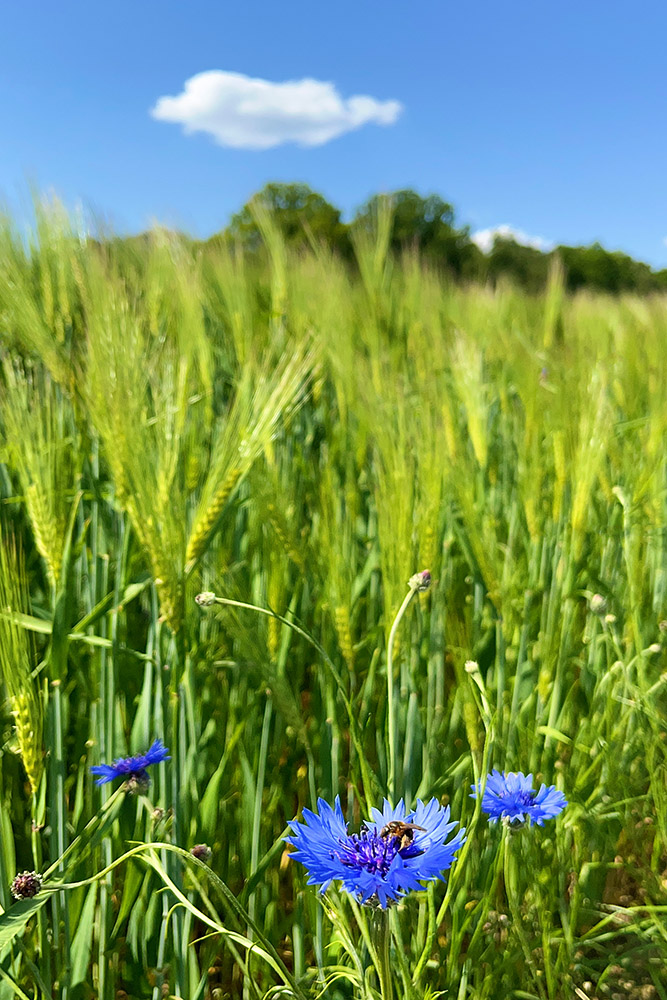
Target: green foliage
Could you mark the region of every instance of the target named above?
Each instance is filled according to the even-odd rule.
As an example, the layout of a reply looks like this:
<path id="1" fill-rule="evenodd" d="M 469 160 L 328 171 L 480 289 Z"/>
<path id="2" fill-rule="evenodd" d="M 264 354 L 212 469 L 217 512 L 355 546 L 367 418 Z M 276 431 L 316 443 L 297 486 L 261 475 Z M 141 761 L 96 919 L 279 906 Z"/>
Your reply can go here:
<path id="1" fill-rule="evenodd" d="M 492 248 L 488 255 L 487 274 L 492 280 L 497 281 L 503 277 L 511 279 L 520 287 L 530 292 L 539 292 L 545 287 L 550 261 L 549 256 L 530 246 L 522 246 L 512 239 L 496 237 Z"/>
<path id="2" fill-rule="evenodd" d="M 61 214 L 44 214 L 28 250 L 8 222 L 0 238 L 2 367 L 0 500 L 6 517 L 0 573 L 0 661 L 6 705 L 0 747 L 0 921 L 2 989 L 33 997 L 199 997 L 288 995 L 377 996 L 371 914 L 335 893 L 321 903 L 283 847 L 286 824 L 320 796 L 339 796 L 354 828 L 388 785 L 387 691 L 395 698 L 394 781 L 406 798 L 439 796 L 468 829 L 468 840 L 447 882 L 404 900 L 391 915 L 391 952 L 397 995 L 483 1000 L 514 996 L 569 1000 L 573 996 L 661 997 L 667 935 L 667 776 L 665 639 L 667 614 L 666 303 L 660 297 L 568 295 L 568 265 L 550 257 L 545 291 L 527 295 L 505 280 L 474 287 L 443 281 L 428 241 L 459 239 L 448 205 L 405 195 L 395 205 L 380 199 L 354 228 L 355 267 L 314 239 L 312 250 L 262 204 L 252 208 L 262 253 L 222 245 L 199 250 L 161 230 L 136 242 L 78 240 Z M 564 790 L 571 804 L 561 818 L 518 839 L 506 886 L 500 831 L 488 828 L 469 796 L 470 783 L 488 766 L 529 771 Z M 144 749 L 159 736 L 173 759 L 154 768 L 148 797 L 95 787 L 88 766 Z M 393 677 L 387 678 L 387 637 L 412 573 L 427 566 L 435 585 L 408 605 L 393 650 Z M 11 906 L 13 866 L 41 871 L 51 881 L 43 896 Z M 32 698 L 35 778 L 27 781 L 15 702 L 21 693 Z M 209 870 L 184 856 L 202 842 L 213 849 Z M 215 591 L 225 602 L 204 609 L 193 600 L 200 591 Z M 312 191 L 290 203 L 305 213 Z M 427 219 L 416 244 L 408 233 Z"/>
<path id="3" fill-rule="evenodd" d="M 353 221 L 352 228 L 373 228 L 383 202 L 387 202 L 391 208 L 390 246 L 393 251 L 410 250 L 419 251 L 425 261 L 430 261 L 445 271 L 457 277 L 473 278 L 480 274 L 479 266 L 482 256 L 476 246 L 470 241 L 468 228 L 456 229 L 454 223 L 454 211 L 451 205 L 445 202 L 437 195 L 431 195 L 425 198 L 411 190 L 400 190 L 388 195 L 376 195 L 360 208 Z"/>
<path id="4" fill-rule="evenodd" d="M 532 294 L 543 292 L 554 266 L 563 267 L 568 291 L 587 289 L 614 294 L 633 292 L 643 294 L 667 290 L 667 270 L 657 271 L 621 252 L 605 250 L 599 243 L 581 247 L 561 246 L 547 252 L 519 243 L 511 237 L 497 234 L 489 253 L 483 253 L 471 239 L 469 227 L 456 225 L 454 208 L 435 193 L 424 197 L 414 190 L 404 189 L 388 194 L 375 195 L 360 207 L 349 224 L 341 222 L 341 212 L 305 184 L 270 183 L 250 199 L 225 230 L 202 245 L 204 251 L 239 248 L 256 256 L 264 247 L 267 239 L 259 216 L 268 212 L 282 241 L 292 249 L 315 249 L 320 255 L 327 251 L 353 265 L 360 263 L 353 251 L 365 234 L 373 239 L 379 234 L 379 219 L 384 213 L 388 221 L 387 245 L 394 254 L 418 251 L 423 262 L 435 267 L 442 275 L 461 281 L 491 282 L 507 281 Z"/>
<path id="5" fill-rule="evenodd" d="M 572 290 L 586 288 L 614 293 L 633 291 L 642 294 L 666 287 L 664 279 L 660 274 L 655 275 L 647 264 L 635 260 L 620 251 L 608 252 L 598 242 L 586 247 L 558 247 L 556 252 L 560 257 L 566 270 L 568 287 Z"/>
<path id="6" fill-rule="evenodd" d="M 350 257 L 351 249 L 347 227 L 341 222 L 341 212 L 305 184 L 269 183 L 259 192 L 233 217 L 225 232 L 225 238 L 241 244 L 246 250 L 258 250 L 262 245 L 262 234 L 256 218 L 257 207 L 261 206 L 273 215 L 282 238 L 287 246 L 297 248 L 327 244 L 331 249 L 345 257 Z M 213 241 L 220 241 L 214 236 Z"/>

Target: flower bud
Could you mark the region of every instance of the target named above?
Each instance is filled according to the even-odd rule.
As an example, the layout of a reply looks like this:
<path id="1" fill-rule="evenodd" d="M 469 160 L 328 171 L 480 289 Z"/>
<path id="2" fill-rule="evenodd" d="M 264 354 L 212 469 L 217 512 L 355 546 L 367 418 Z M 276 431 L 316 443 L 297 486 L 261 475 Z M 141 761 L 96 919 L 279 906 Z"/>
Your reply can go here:
<path id="1" fill-rule="evenodd" d="M 420 592 L 426 592 L 430 588 L 432 580 L 431 574 L 429 570 L 423 570 L 413 575 L 408 582 L 409 587 L 413 590 Z"/>
<path id="2" fill-rule="evenodd" d="M 145 795 L 149 789 L 150 783 L 150 777 L 146 771 L 141 771 L 129 776 L 124 787 L 126 792 L 131 795 Z"/>
<path id="3" fill-rule="evenodd" d="M 525 817 L 510 817 L 505 815 L 501 817 L 501 824 L 512 833 L 523 829 L 526 825 L 527 821 Z"/>
<path id="4" fill-rule="evenodd" d="M 589 605 L 591 612 L 596 615 L 604 615 L 607 609 L 607 601 L 602 595 L 595 593 L 591 599 Z"/>
<path id="5" fill-rule="evenodd" d="M 196 595 L 195 600 L 198 605 L 202 607 L 209 607 L 216 603 L 216 596 L 214 592 L 207 591 Z"/>
<path id="6" fill-rule="evenodd" d="M 190 850 L 191 855 L 195 858 L 207 864 L 209 863 L 212 856 L 211 848 L 206 844 L 199 844 L 192 847 Z"/>
<path id="7" fill-rule="evenodd" d="M 42 876 L 34 871 L 26 871 L 16 875 L 11 884 L 10 890 L 12 895 L 15 899 L 20 900 L 34 897 L 40 890 L 42 886 Z"/>

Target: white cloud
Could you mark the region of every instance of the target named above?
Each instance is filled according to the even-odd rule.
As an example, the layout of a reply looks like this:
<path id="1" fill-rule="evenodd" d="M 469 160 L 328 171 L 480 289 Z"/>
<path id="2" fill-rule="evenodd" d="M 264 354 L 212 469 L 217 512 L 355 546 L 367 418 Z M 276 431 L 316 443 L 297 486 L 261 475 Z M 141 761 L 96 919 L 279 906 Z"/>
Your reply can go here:
<path id="1" fill-rule="evenodd" d="M 214 70 L 197 74 L 186 81 L 180 95 L 160 97 L 150 112 L 153 118 L 182 125 L 186 134 L 201 131 L 211 134 L 220 145 L 253 150 L 267 149 L 290 141 L 303 146 L 317 146 L 368 123 L 392 125 L 402 112 L 402 105 L 396 100 L 380 101 L 368 96 L 359 95 L 343 99 L 333 84 L 308 78 L 279 83 L 253 78 L 237 73 Z"/>
<path id="2" fill-rule="evenodd" d="M 473 234 L 471 238 L 484 253 L 488 253 L 492 249 L 495 238 L 510 239 L 521 245 L 531 247 L 543 251 L 548 251 L 553 247 L 553 243 L 539 236 L 531 236 L 526 233 L 507 224 L 478 231 Z"/>

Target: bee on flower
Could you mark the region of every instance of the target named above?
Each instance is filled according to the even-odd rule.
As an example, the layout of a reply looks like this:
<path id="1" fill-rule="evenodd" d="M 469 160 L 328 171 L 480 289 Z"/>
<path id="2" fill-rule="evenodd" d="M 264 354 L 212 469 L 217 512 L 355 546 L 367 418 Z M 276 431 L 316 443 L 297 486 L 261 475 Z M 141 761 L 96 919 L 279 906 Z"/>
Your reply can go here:
<path id="1" fill-rule="evenodd" d="M 303 809 L 304 823 L 290 823 L 293 835 L 284 839 L 295 848 L 290 857 L 305 866 L 309 873 L 308 884 L 318 885 L 322 893 L 334 882 L 339 882 L 342 888 L 361 902 L 384 908 L 410 891 L 422 889 L 422 883 L 444 878 L 444 872 L 450 868 L 465 838 L 463 829 L 447 841 L 448 836 L 459 823 L 450 821 L 450 807 L 442 807 L 435 798 L 425 804 L 420 799 L 414 811 L 408 811 L 402 799 L 395 808 L 385 799 L 382 810 L 371 808 L 371 817 L 363 824 L 359 833 L 349 833 L 338 796 L 333 808 L 323 799 L 318 799 L 318 812 Z"/>

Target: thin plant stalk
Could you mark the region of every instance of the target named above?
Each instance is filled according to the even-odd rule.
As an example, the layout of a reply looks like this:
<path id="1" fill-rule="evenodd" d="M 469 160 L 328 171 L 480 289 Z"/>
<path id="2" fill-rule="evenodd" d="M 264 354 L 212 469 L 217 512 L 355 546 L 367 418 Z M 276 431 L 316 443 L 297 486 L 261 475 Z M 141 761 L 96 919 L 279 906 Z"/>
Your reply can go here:
<path id="1" fill-rule="evenodd" d="M 524 918 L 521 911 L 519 893 L 518 861 L 515 849 L 519 844 L 513 844 L 513 840 L 518 839 L 518 834 L 507 827 L 503 831 L 503 868 L 505 885 L 512 924 L 520 943 L 528 969 L 532 971 L 535 961 L 523 925 Z M 543 985 L 539 978 L 533 977 L 542 1000 L 546 1000 L 546 993 Z"/>
<path id="2" fill-rule="evenodd" d="M 67 826 L 64 782 L 65 774 L 62 695 L 60 678 L 52 682 L 52 703 L 54 734 L 54 785 L 53 792 L 55 800 L 56 832 L 56 846 L 59 857 L 63 859 L 66 849 L 66 836 Z M 54 899 L 54 915 L 63 922 L 63 945 L 65 955 L 69 955 L 71 946 L 69 920 L 69 909 L 63 895 L 57 895 Z M 69 963 L 67 963 L 63 972 L 61 987 L 61 1000 L 67 1000 L 69 993 Z M 58 867 L 60 872 L 64 871 L 62 859 Z"/>
<path id="3" fill-rule="evenodd" d="M 390 947 L 391 937 L 389 925 L 389 915 L 387 910 L 375 914 L 378 964 L 377 968 L 380 984 L 380 993 L 383 1000 L 393 1000 L 393 978 L 390 957 Z"/>
<path id="4" fill-rule="evenodd" d="M 396 633 L 402 618 L 419 587 L 419 583 L 411 580 L 408 591 L 395 617 L 390 630 L 387 649 L 387 722 L 389 762 L 388 771 L 388 789 L 390 799 L 394 805 L 397 801 L 398 791 L 397 784 L 398 776 L 396 717 L 394 702 L 393 650 Z"/>
<path id="5" fill-rule="evenodd" d="M 255 788 L 255 798 L 253 810 L 252 835 L 250 867 L 251 876 L 255 873 L 259 859 L 262 807 L 271 722 L 272 716 L 272 699 L 267 697 L 264 714 L 260 742 L 258 767 Z M 256 891 L 250 895 L 247 906 L 250 921 L 254 922 L 256 913 Z M 249 992 L 248 976 L 244 976 L 244 997 L 248 998 Z M 252 928 L 248 925 L 247 932 L 248 939 L 252 940 Z"/>
<path id="6" fill-rule="evenodd" d="M 48 933 L 46 915 L 42 907 L 37 913 L 41 972 L 50 993 L 51 989 L 51 975 L 52 953 L 48 938 Z M 32 797 L 31 841 L 34 870 L 38 872 L 42 871 L 43 856 L 41 834 L 44 817 L 40 813 L 38 792 L 35 792 Z M 46 780 L 43 775 L 42 781 Z"/>

